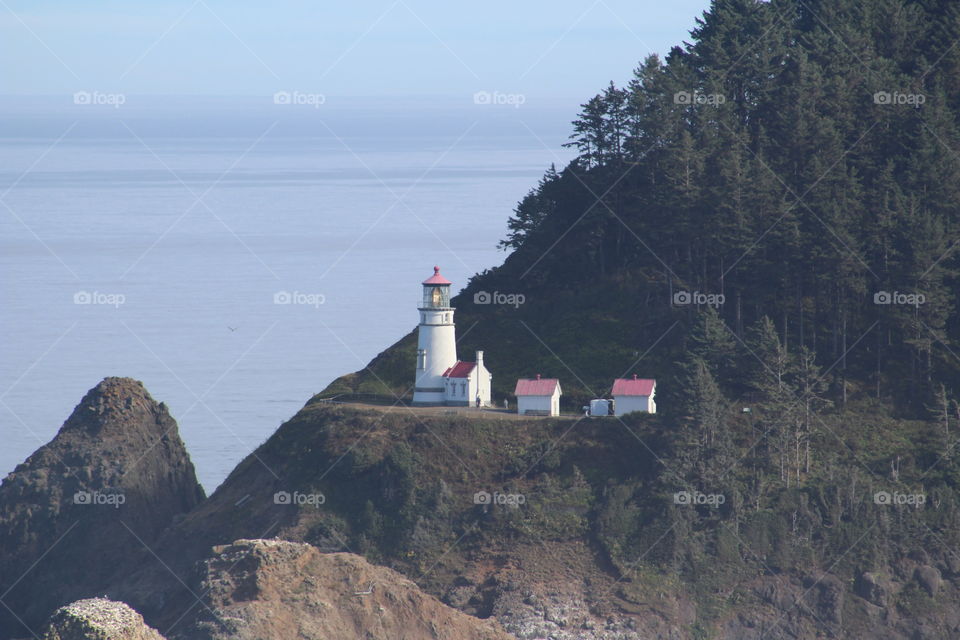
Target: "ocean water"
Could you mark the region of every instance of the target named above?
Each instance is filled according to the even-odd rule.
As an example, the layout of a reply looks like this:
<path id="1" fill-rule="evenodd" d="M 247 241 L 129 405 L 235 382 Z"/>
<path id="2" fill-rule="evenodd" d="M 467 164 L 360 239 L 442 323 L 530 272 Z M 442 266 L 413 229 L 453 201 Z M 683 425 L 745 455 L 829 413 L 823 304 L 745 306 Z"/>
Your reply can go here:
<path id="1" fill-rule="evenodd" d="M 8 472 L 55 433 L 85 392 L 107 375 L 141 379 L 155 399 L 168 404 L 207 492 L 212 492 L 233 467 L 315 394 L 340 374 L 357 370 L 416 325 L 419 285 L 437 263 L 458 289 L 470 276 L 504 260 L 495 243 L 504 236 L 511 209 L 552 163 L 570 159 L 563 144 L 570 112 L 424 103 L 381 106 L 364 102 L 328 110 L 266 106 L 258 100 L 128 100 L 122 108 L 78 106 L 60 98 L 0 100 L 0 441 L 0 476 Z"/>

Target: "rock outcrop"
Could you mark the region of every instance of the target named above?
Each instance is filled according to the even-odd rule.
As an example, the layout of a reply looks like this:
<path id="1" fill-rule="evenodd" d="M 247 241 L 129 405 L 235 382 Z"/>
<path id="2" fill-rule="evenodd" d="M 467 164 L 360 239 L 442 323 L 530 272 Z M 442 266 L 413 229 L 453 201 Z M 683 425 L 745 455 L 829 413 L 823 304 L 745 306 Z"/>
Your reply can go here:
<path id="1" fill-rule="evenodd" d="M 881 574 L 870 572 L 863 572 L 858 578 L 854 585 L 854 592 L 859 596 L 875 606 L 882 607 L 886 607 L 890 604 L 890 600 L 894 590 L 892 581 L 887 577 Z"/>
<path id="2" fill-rule="evenodd" d="M 139 614 L 124 603 L 101 598 L 79 600 L 57 610 L 45 628 L 40 640 L 165 640 L 157 631 L 146 625 Z"/>
<path id="3" fill-rule="evenodd" d="M 187 512 L 205 498 L 175 423 L 164 405 L 153 400 L 140 382 L 127 378 L 106 378 L 85 396 L 51 442 L 41 447 L 4 479 L 0 488 L 0 590 L 5 606 L 0 608 L 0 638 L 29 637 L 56 608 L 79 599 L 107 593 L 113 572 L 136 563 L 160 533 L 179 515 Z"/>
<path id="4" fill-rule="evenodd" d="M 394 571 L 373 565 L 360 556 L 347 553 L 323 554 L 309 544 L 259 539 L 238 541 L 213 548 L 213 555 L 203 562 L 194 589 L 202 597 L 202 605 L 192 608 L 198 615 L 173 636 L 198 640 L 258 640 L 268 638 L 299 638 L 303 640 L 357 640 L 369 638 L 404 638 L 408 640 L 506 640 L 510 637 L 493 621 L 479 620 L 445 605 L 435 598 L 424 593 L 411 581 Z"/>
<path id="5" fill-rule="evenodd" d="M 917 568 L 915 573 L 917 581 L 928 594 L 932 597 L 936 596 L 940 589 L 943 583 L 942 577 L 940 571 L 934 567 L 925 565 Z"/>

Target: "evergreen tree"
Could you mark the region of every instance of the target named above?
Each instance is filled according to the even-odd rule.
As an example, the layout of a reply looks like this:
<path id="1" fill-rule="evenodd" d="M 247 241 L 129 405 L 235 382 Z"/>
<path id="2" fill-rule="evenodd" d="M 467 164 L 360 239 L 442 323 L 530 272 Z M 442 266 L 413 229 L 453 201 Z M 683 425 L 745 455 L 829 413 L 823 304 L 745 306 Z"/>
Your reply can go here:
<path id="1" fill-rule="evenodd" d="M 504 250 L 515 249 L 523 244 L 530 235 L 537 230 L 540 226 L 556 209 L 556 202 L 552 200 L 550 194 L 551 186 L 559 180 L 555 165 L 551 165 L 539 183 L 536 189 L 532 189 L 517 206 L 514 210 L 514 216 L 508 220 L 508 235 L 506 239 L 501 241 L 498 246 Z"/>
<path id="2" fill-rule="evenodd" d="M 735 366 L 737 347 L 731 332 L 715 309 L 708 306 L 698 313 L 694 324 L 689 335 L 689 353 L 706 364 L 709 373 L 713 376 L 725 380 L 732 374 Z"/>
<path id="3" fill-rule="evenodd" d="M 796 394 L 792 379 L 794 363 L 781 342 L 771 319 L 765 315 L 752 329 L 748 345 L 748 357 L 755 359 L 748 368 L 751 372 L 748 377 L 748 383 L 758 400 L 757 409 L 760 416 L 768 464 L 777 469 L 781 480 L 789 486 L 791 479 L 789 472 L 789 462 L 796 425 L 798 406 Z"/>

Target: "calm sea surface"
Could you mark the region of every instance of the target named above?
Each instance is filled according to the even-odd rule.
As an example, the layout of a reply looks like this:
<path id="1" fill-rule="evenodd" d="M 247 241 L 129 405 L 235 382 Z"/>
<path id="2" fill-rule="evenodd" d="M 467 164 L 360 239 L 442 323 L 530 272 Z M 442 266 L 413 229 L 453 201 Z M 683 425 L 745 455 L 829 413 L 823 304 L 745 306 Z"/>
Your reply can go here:
<path id="1" fill-rule="evenodd" d="M 472 274 L 500 263 L 505 255 L 496 249 L 513 207 L 549 166 L 571 156 L 562 146 L 570 113 L 492 107 L 434 108 L 426 114 L 407 104 L 386 109 L 278 107 L 223 102 L 158 104 L 131 99 L 121 108 L 73 105 L 64 100 L 0 102 L 0 382 L 0 477 L 54 435 L 84 393 L 107 375 L 141 379 L 155 399 L 169 405 L 206 489 L 210 493 L 239 461 L 336 376 L 356 370 L 416 325 L 419 284 L 437 263 L 458 289 Z M 274 304 L 286 294 L 293 304 Z"/>

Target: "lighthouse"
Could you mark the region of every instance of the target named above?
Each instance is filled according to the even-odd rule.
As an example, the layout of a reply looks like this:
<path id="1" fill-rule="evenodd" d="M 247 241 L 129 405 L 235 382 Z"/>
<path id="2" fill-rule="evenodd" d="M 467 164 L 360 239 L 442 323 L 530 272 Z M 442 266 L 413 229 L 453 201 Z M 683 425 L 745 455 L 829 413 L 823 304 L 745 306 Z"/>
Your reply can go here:
<path id="1" fill-rule="evenodd" d="M 433 275 L 422 283 L 423 295 L 418 309 L 420 316 L 416 362 L 416 372 L 413 401 L 413 405 L 444 405 L 448 406 L 489 407 L 491 399 L 492 375 L 485 366 L 482 351 L 477 351 L 475 362 L 466 362 L 457 360 L 454 318 L 454 309 L 450 304 L 450 281 L 441 276 L 439 267 L 435 266 Z"/>
<path id="2" fill-rule="evenodd" d="M 421 304 L 418 308 L 420 316 L 416 365 L 416 374 L 413 401 L 414 405 L 444 405 L 446 397 L 446 380 L 444 374 L 457 363 L 454 317 L 454 309 L 450 304 L 450 287 L 452 283 L 441 275 L 439 267 L 435 266 L 433 275 L 422 283 L 423 293 Z"/>

